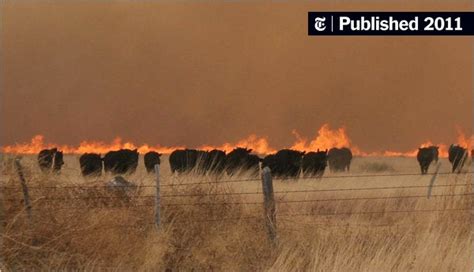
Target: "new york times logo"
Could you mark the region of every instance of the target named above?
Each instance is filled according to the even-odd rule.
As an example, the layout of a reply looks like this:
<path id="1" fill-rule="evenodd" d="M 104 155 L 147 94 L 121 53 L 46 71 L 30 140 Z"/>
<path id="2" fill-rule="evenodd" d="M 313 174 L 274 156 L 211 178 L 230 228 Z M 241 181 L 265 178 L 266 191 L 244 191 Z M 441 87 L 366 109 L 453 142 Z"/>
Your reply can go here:
<path id="1" fill-rule="evenodd" d="M 474 12 L 308 12 L 308 35 L 474 35 Z"/>
<path id="2" fill-rule="evenodd" d="M 316 17 L 315 20 L 314 26 L 315 30 L 320 31 L 324 31 L 326 28 L 326 23 L 325 25 L 326 18 L 324 17 Z"/>

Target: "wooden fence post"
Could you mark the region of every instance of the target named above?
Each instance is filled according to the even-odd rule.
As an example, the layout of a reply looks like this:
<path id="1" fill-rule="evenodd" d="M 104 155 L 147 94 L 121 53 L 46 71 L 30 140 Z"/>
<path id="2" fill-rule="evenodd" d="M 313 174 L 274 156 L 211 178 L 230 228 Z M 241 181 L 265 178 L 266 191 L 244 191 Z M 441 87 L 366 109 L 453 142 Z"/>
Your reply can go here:
<path id="1" fill-rule="evenodd" d="M 30 201 L 29 193 L 28 189 L 24 175 L 23 168 L 20 162 L 21 158 L 19 157 L 18 156 L 15 160 L 15 165 L 17 173 L 20 179 L 21 184 L 26 208 L 28 219 L 31 223 L 32 217 L 32 209 Z"/>
<path id="2" fill-rule="evenodd" d="M 161 208 L 160 185 L 160 166 L 159 164 L 155 164 L 154 168 L 156 177 L 156 187 L 155 206 L 155 223 L 157 228 L 159 228 L 161 223 Z"/>
<path id="3" fill-rule="evenodd" d="M 264 195 L 264 213 L 265 223 L 267 230 L 268 235 L 270 240 L 274 243 L 276 242 L 276 211 L 274 197 L 273 185 L 271 171 L 269 167 L 265 167 L 262 172 L 262 187 Z"/>

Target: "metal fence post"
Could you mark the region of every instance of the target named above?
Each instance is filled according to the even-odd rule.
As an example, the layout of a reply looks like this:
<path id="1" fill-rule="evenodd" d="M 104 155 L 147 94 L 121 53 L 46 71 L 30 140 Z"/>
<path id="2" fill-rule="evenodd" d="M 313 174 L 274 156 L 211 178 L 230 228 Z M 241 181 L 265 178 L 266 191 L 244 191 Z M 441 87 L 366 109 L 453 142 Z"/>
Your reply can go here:
<path id="1" fill-rule="evenodd" d="M 155 206 L 155 223 L 157 228 L 159 228 L 161 223 L 161 208 L 160 185 L 160 166 L 159 164 L 155 164 L 154 168 L 156 177 L 155 182 L 156 180 L 156 187 Z"/>
<path id="2" fill-rule="evenodd" d="M 274 243 L 276 242 L 276 211 L 274 198 L 273 185 L 270 167 L 265 167 L 262 172 L 262 187 L 264 195 L 264 213 L 265 223 L 267 230 L 268 235 L 270 240 Z"/>
<path id="3" fill-rule="evenodd" d="M 15 165 L 17 173 L 20 179 L 21 184 L 25 203 L 27 213 L 29 221 L 31 222 L 32 218 L 32 209 L 30 201 L 29 193 L 28 189 L 24 175 L 23 168 L 20 162 L 21 158 L 19 157 L 15 159 Z"/>

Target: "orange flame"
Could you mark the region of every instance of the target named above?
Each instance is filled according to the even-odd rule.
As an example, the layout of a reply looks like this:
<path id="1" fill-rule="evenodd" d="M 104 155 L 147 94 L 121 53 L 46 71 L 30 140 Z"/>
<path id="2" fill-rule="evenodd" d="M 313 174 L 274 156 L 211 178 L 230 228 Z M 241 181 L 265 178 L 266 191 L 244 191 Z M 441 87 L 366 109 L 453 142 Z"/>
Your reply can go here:
<path id="1" fill-rule="evenodd" d="M 341 148 L 342 147 L 351 147 L 351 141 L 347 135 L 344 127 L 340 128 L 336 130 L 332 130 L 328 124 L 324 124 L 318 131 L 314 139 L 308 142 L 308 140 L 300 135 L 296 130 L 291 131 L 297 139 L 291 148 L 292 149 L 303 151 L 306 150 L 329 149 L 333 147 Z"/>
<path id="2" fill-rule="evenodd" d="M 137 145 L 131 142 L 123 141 L 119 136 L 109 143 L 98 141 L 83 141 L 77 146 L 61 145 L 45 142 L 43 135 L 37 135 L 32 138 L 30 142 L 0 147 L 0 152 L 4 153 L 23 154 L 37 154 L 43 149 L 57 147 L 65 153 L 73 154 L 94 153 L 104 154 L 109 151 L 126 148 L 131 149 L 137 149 L 142 154 L 151 151 L 155 151 L 164 154 L 168 154 L 177 149 L 186 148 L 183 146 L 172 146 L 170 147 L 158 145 L 152 146 L 147 144 Z M 301 135 L 294 129 L 292 132 L 296 139 L 290 148 L 302 151 L 311 151 L 329 149 L 335 147 L 346 147 L 350 148 L 355 156 L 375 156 L 398 157 L 415 157 L 419 149 L 404 152 L 391 150 L 367 153 L 359 149 L 357 146 L 353 145 L 344 127 L 338 128 L 334 130 L 330 128 L 329 124 L 324 124 L 317 132 L 313 139 L 309 140 Z M 267 137 L 262 137 L 252 134 L 234 143 L 225 143 L 221 145 L 201 145 L 198 149 L 206 150 L 219 149 L 228 152 L 237 147 L 243 147 L 252 149 L 254 153 L 261 154 L 266 154 L 275 153 L 276 149 L 271 146 Z M 458 128 L 457 144 L 470 149 L 474 146 L 474 136 L 468 137 Z M 440 157 L 447 157 L 449 146 L 441 143 L 435 144 L 431 141 L 426 141 L 419 146 L 426 147 L 434 145 L 439 146 L 439 151 Z"/>
<path id="3" fill-rule="evenodd" d="M 259 137 L 254 134 L 248 135 L 248 137 L 238 141 L 234 144 L 230 143 L 226 143 L 222 145 L 218 146 L 208 145 L 204 145 L 198 148 L 204 150 L 208 151 L 214 149 L 219 149 L 225 151 L 226 153 L 232 151 L 235 147 L 240 147 L 252 149 L 252 152 L 259 154 L 268 154 L 276 152 L 276 150 L 270 147 L 267 137 Z"/>
<path id="4" fill-rule="evenodd" d="M 449 148 L 449 145 L 442 143 L 435 144 L 431 141 L 428 141 L 420 145 L 420 148 L 428 147 L 433 146 L 439 146 L 439 157 L 447 158 L 449 154 L 448 152 Z M 418 149 L 413 149 L 415 150 L 405 152 L 393 151 L 387 151 L 383 152 L 382 156 L 391 157 L 416 157 L 417 153 L 418 153 Z M 469 138 L 465 136 L 462 132 L 458 131 L 458 135 L 456 143 L 457 144 L 470 150 L 473 147 L 472 143 L 474 139 L 474 135 Z"/>
<path id="5" fill-rule="evenodd" d="M 390 157 L 416 157 L 418 152 L 418 148 L 413 150 L 404 152 L 396 151 L 390 151 L 390 150 L 382 152 L 381 156 Z M 430 141 L 427 142 L 422 144 L 421 143 L 420 148 L 421 148 L 433 146 L 438 146 L 439 148 L 439 157 L 447 157 L 448 155 L 448 149 L 447 145 L 443 144 L 434 144 Z"/>
<path id="6" fill-rule="evenodd" d="M 37 154 L 43 149 L 47 149 L 56 147 L 65 153 L 73 154 L 94 153 L 103 154 L 111 150 L 126 149 L 137 149 L 141 153 L 145 153 L 149 151 L 154 151 L 166 154 L 171 152 L 176 149 L 183 148 L 179 146 L 174 147 L 152 146 L 145 144 L 138 146 L 130 142 L 123 142 L 120 137 L 115 138 L 111 143 L 106 143 L 99 141 L 82 141 L 78 147 L 64 145 L 60 145 L 49 143 L 44 143 L 44 135 L 36 135 L 31 139 L 30 143 L 17 144 L 9 146 L 0 147 L 1 152 L 6 153 L 29 154 Z"/>
<path id="7" fill-rule="evenodd" d="M 353 155 L 358 156 L 367 156 L 371 155 L 360 150 L 357 146 L 353 145 L 349 137 L 346 132 L 346 129 L 343 127 L 333 130 L 330 128 L 329 124 L 324 124 L 317 132 L 314 139 L 312 139 L 308 144 L 308 140 L 300 135 L 296 130 L 291 131 L 296 138 L 296 142 L 292 145 L 291 149 L 302 151 L 312 151 L 330 149 L 334 147 L 339 148 L 346 147 L 351 149 Z"/>
<path id="8" fill-rule="evenodd" d="M 470 151 L 474 145 L 474 135 L 471 135 L 471 137 L 466 136 L 460 128 L 458 126 L 457 131 L 458 134 L 457 138 L 457 142 L 459 145 L 469 149 Z"/>

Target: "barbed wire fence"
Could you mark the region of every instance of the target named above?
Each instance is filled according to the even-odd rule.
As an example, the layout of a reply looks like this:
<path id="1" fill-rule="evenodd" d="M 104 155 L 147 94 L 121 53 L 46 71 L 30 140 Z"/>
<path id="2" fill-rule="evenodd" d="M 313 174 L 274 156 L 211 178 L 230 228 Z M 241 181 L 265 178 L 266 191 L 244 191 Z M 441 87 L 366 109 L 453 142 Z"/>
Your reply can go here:
<path id="1" fill-rule="evenodd" d="M 269 238 L 272 242 L 277 242 L 277 218 L 336 216 L 382 214 L 417 214 L 426 213 L 461 212 L 472 211 L 472 207 L 453 208 L 407 209 L 340 212 L 313 212 L 277 213 L 277 206 L 301 203 L 341 202 L 358 201 L 383 201 L 409 199 L 422 199 L 467 197 L 474 198 L 470 183 L 454 184 L 434 184 L 435 177 L 445 175 L 457 175 L 452 173 L 427 173 L 433 177 L 429 185 L 375 186 L 371 187 L 358 187 L 296 190 L 274 190 L 273 178 L 270 169 L 266 167 L 262 171 L 261 178 L 253 178 L 190 182 L 188 183 L 164 184 L 160 183 L 160 166 L 155 165 L 155 185 L 135 185 L 134 189 L 149 188 L 154 189 L 155 194 L 133 196 L 133 198 L 144 200 L 144 203 L 136 204 L 125 203 L 113 205 L 99 205 L 89 206 L 88 209 L 103 209 L 126 208 L 131 210 L 136 209 L 149 209 L 154 211 L 153 220 L 148 220 L 138 225 L 115 225 L 95 226 L 99 228 L 132 228 L 139 229 L 145 226 L 155 226 L 159 229 L 162 225 L 169 223 L 162 220 L 162 209 L 166 207 L 187 206 L 218 206 L 249 205 L 262 206 L 262 215 L 205 219 L 200 220 L 196 222 L 214 222 L 252 220 L 263 221 Z M 41 196 L 33 200 L 30 194 L 40 190 L 48 190 L 56 192 L 63 190 L 86 190 L 111 189 L 108 185 L 92 186 L 69 185 L 61 186 L 28 186 L 23 171 L 20 161 L 15 161 L 16 170 L 20 181 L 19 186 L 0 186 L 3 191 L 22 191 L 23 197 L 13 198 L 2 198 L 0 209 L 0 222 L 5 224 L 5 215 L 3 202 L 19 202 L 23 204 L 29 220 L 31 221 L 33 211 L 32 207 L 40 202 L 60 203 L 64 204 L 57 210 L 67 210 L 84 209 L 73 205 L 75 201 L 104 200 L 122 199 L 124 195 L 101 195 L 77 197 L 58 196 L 48 197 Z M 275 196 L 327 192 L 374 192 L 400 190 L 410 190 L 412 189 L 427 189 L 427 194 L 416 194 L 393 196 L 376 196 L 323 198 L 292 200 L 275 198 Z M 182 193 L 160 190 L 168 188 L 174 189 L 186 186 L 217 185 L 241 183 L 261 181 L 262 191 L 234 192 Z M 252 196 L 262 195 L 262 201 L 220 201 L 176 202 L 176 199 L 187 199 L 212 196 Z M 398 177 L 419 176 L 419 173 L 390 173 L 386 174 L 343 175 L 325 176 L 317 179 L 352 179 L 390 177 Z M 454 188 L 467 186 L 470 188 L 466 193 L 432 194 L 433 188 Z M 115 189 L 127 189 L 128 185 L 114 185 Z M 297 179 L 314 179 L 314 177 L 301 177 Z M 161 203 L 165 199 L 172 202 Z M 469 171 L 462 174 L 470 174 L 474 173 Z M 67 203 L 72 205 L 63 205 Z"/>

